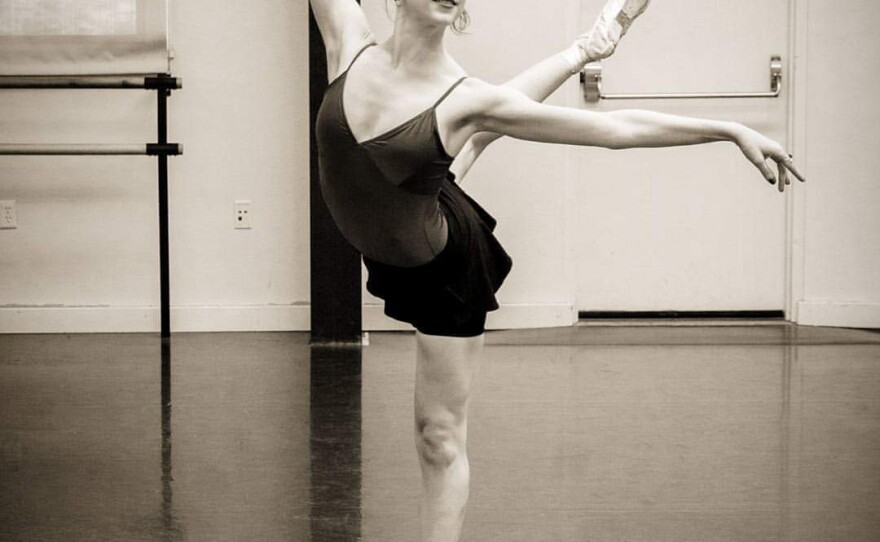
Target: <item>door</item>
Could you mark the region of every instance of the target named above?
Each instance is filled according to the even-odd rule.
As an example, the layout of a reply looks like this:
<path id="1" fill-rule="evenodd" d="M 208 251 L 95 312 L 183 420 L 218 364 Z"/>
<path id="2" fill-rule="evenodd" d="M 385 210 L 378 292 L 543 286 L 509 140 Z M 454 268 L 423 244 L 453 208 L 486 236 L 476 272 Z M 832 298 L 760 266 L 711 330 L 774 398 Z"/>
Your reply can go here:
<path id="1" fill-rule="evenodd" d="M 783 310 L 785 299 L 786 199 L 764 181 L 761 175 L 730 142 L 692 147 L 614 151 L 599 149 L 573 149 L 575 209 L 573 240 L 576 307 L 582 311 L 684 311 Z M 770 56 L 781 55 L 783 66 L 783 91 L 780 98 L 607 101 L 579 106 L 598 111 L 638 108 L 683 115 L 741 122 L 787 145 L 786 136 L 790 74 L 788 0 L 666 0 L 653 2 L 647 12 L 637 21 L 614 56 L 603 63 L 603 92 L 613 93 L 768 91 L 770 87 Z M 580 17 L 584 27 L 594 18 L 604 0 L 582 0 Z"/>

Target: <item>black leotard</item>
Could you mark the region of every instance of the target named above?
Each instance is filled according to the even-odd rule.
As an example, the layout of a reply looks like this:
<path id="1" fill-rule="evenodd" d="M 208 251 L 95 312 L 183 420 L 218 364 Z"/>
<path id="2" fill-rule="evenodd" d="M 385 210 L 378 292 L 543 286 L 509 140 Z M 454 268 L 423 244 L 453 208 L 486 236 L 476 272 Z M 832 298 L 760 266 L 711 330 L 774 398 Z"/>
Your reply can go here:
<path id="1" fill-rule="evenodd" d="M 318 113 L 316 131 L 319 150 L 322 193 L 332 216 L 345 238 L 368 258 L 389 265 L 412 267 L 428 262 L 441 252 L 446 243 L 447 225 L 437 201 L 438 193 L 453 160 L 444 149 L 438 133 L 435 109 L 464 78 L 459 79 L 430 108 L 383 134 L 363 142 L 357 142 L 351 130 L 344 110 L 343 95 L 350 67 L 330 84 Z M 353 63 L 369 45 L 355 56 Z"/>
<path id="2" fill-rule="evenodd" d="M 464 78 L 458 80 L 428 109 L 382 135 L 360 143 L 355 139 L 345 116 L 342 93 L 349 68 L 330 84 L 318 114 L 316 130 L 322 193 L 333 218 L 342 233 L 363 255 L 363 260 L 369 272 L 367 290 L 385 300 L 385 313 L 395 319 L 411 323 L 423 333 L 453 336 L 473 336 L 483 332 L 487 312 L 499 308 L 494 295 L 510 271 L 512 261 L 493 234 L 496 221 L 452 181 L 456 178 L 448 169 L 454 159 L 444 150 L 437 128 L 435 109 Z"/>

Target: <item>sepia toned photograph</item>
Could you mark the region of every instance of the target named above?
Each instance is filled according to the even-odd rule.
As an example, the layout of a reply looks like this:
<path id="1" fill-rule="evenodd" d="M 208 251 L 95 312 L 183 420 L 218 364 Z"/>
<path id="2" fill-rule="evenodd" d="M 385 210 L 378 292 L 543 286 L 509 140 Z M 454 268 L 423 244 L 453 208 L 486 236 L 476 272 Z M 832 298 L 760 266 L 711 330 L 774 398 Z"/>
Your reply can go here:
<path id="1" fill-rule="evenodd" d="M 880 532 L 880 155 L 876 150 L 880 120 L 880 3 L 866 0 L 257 0 L 0 0 L 0 541 L 589 542 L 877 542 Z"/>

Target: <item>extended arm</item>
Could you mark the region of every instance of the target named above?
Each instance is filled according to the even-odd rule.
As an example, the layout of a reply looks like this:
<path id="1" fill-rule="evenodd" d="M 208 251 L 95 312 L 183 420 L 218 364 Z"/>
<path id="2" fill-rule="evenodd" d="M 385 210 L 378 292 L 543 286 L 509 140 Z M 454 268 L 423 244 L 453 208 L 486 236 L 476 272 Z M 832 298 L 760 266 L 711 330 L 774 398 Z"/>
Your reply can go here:
<path id="1" fill-rule="evenodd" d="M 560 52 L 538 63 L 503 85 L 508 88 L 520 92 L 523 96 L 541 103 L 563 84 L 572 74 L 564 52 Z M 501 133 L 481 132 L 476 134 L 467 141 L 456 157 L 450 169 L 459 181 L 465 176 L 475 161 L 488 145 L 502 137 Z"/>
<path id="2" fill-rule="evenodd" d="M 365 15 L 360 6 L 355 0 L 310 0 L 310 5 L 313 12 L 324 43 L 327 55 L 328 75 L 328 80 L 332 81 L 339 73 L 341 66 L 347 66 L 348 62 L 364 44 L 374 41 L 372 33 Z"/>
<path id="3" fill-rule="evenodd" d="M 738 123 L 699 119 L 640 110 L 625 110 L 602 113 L 538 104 L 516 91 L 474 80 L 469 82 L 470 129 L 476 132 L 488 131 L 532 141 L 602 147 L 614 149 L 692 145 L 720 141 L 730 141 L 737 144 L 746 157 L 757 167 L 768 182 L 775 183 L 776 177 L 765 161 L 768 157 L 777 163 L 781 191 L 787 182 L 787 169 L 804 182 L 803 176 L 796 169 L 790 157 L 780 144 Z"/>

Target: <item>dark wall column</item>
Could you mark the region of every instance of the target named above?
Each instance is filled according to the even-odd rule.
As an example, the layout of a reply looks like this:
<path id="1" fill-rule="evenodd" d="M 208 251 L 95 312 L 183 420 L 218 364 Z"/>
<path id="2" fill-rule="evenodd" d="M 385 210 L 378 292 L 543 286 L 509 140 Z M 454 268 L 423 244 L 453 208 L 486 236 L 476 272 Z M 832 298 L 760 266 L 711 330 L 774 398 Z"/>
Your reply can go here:
<path id="1" fill-rule="evenodd" d="M 342 236 L 332 219 L 321 196 L 317 147 L 314 128 L 316 116 L 328 83 L 325 49 L 311 8 L 309 14 L 310 71 L 311 163 L 310 181 L 311 313 L 311 337 L 313 343 L 348 342 L 360 342 L 362 325 L 361 270 L 360 255 Z"/>

